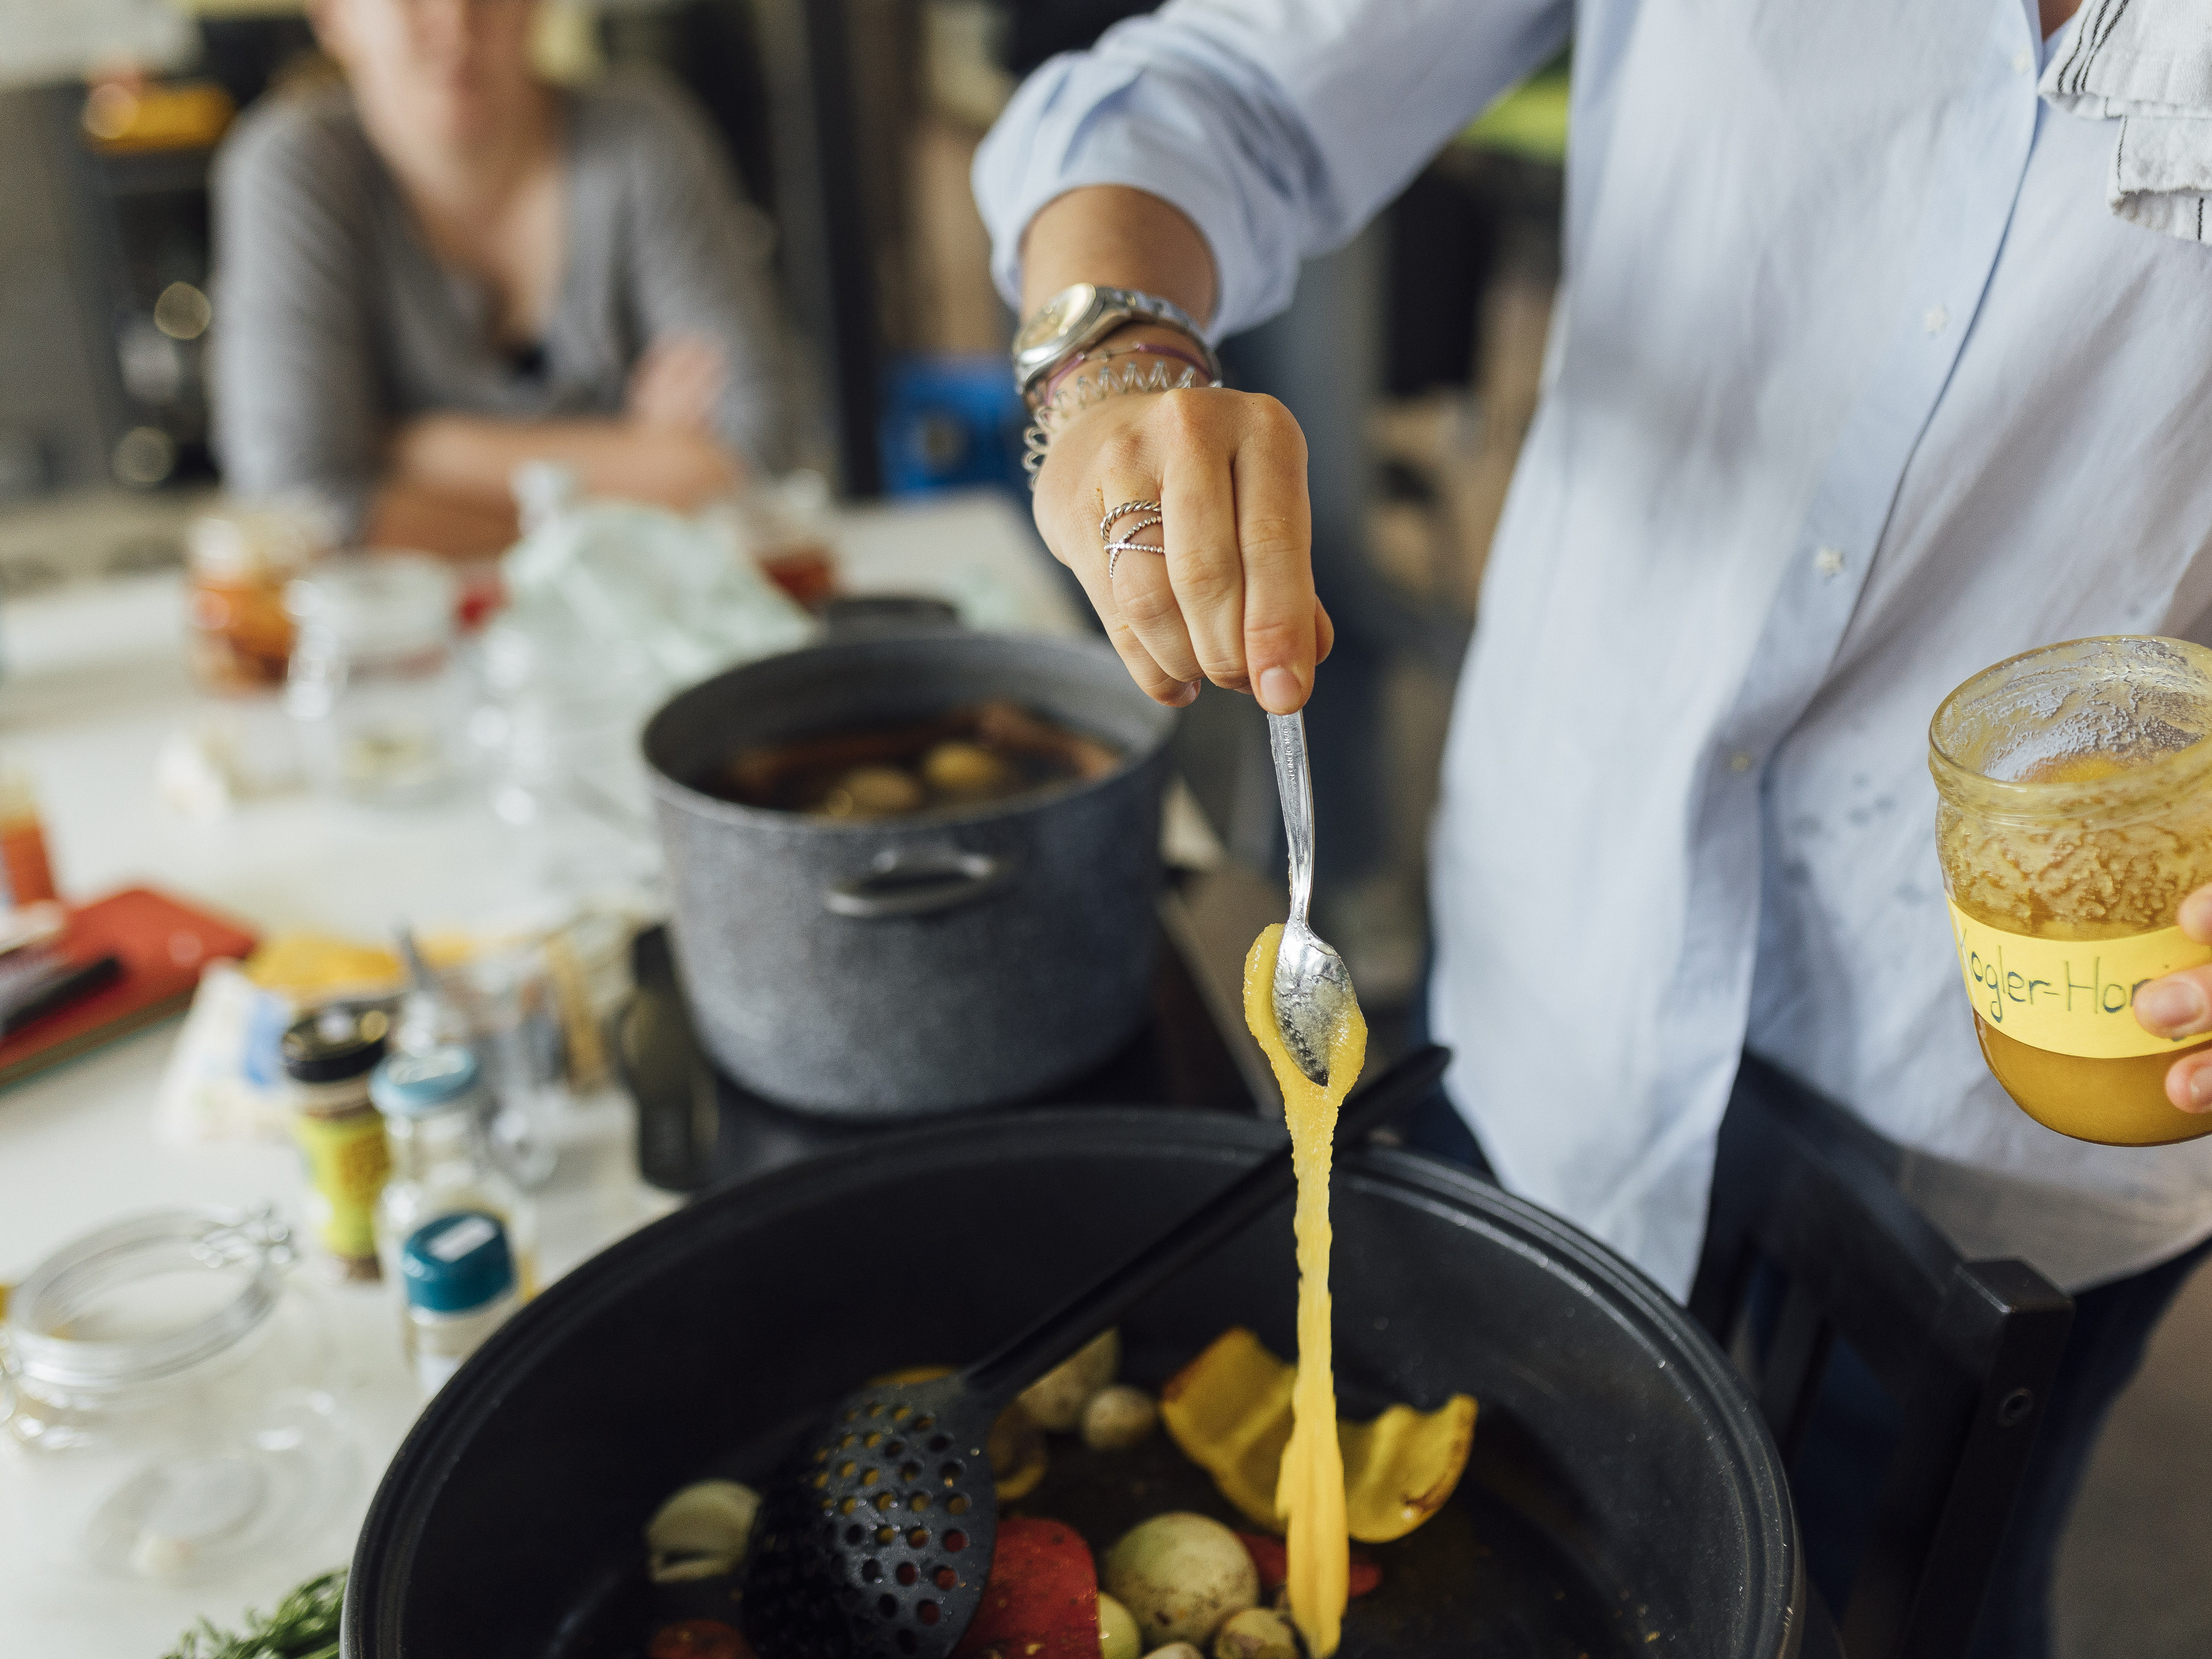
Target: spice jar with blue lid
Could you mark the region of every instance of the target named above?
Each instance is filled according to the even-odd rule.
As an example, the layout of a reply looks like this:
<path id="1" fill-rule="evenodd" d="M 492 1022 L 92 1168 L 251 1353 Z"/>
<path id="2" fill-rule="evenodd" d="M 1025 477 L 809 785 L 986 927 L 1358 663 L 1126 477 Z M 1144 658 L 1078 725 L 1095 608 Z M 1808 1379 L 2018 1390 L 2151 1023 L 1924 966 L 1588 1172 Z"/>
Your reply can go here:
<path id="1" fill-rule="evenodd" d="M 491 1150 L 487 1127 L 493 1109 L 477 1060 L 467 1046 L 447 1043 L 417 1053 L 397 1053 L 386 1056 L 371 1078 L 369 1094 L 384 1119 L 392 1167 L 377 1205 L 376 1247 L 387 1274 L 398 1274 L 401 1246 L 421 1227 L 439 1216 L 471 1210 L 491 1214 L 501 1221 L 525 1298 L 534 1291 L 535 1212 L 530 1200 L 498 1164 Z"/>
<path id="2" fill-rule="evenodd" d="M 406 1239 L 400 1255 L 400 1276 L 407 1302 L 406 1342 L 409 1361 L 426 1391 L 438 1389 L 520 1304 L 516 1269 L 504 1226 L 498 1217 L 483 1212 L 469 1211 L 444 1215 L 418 1229 Z"/>

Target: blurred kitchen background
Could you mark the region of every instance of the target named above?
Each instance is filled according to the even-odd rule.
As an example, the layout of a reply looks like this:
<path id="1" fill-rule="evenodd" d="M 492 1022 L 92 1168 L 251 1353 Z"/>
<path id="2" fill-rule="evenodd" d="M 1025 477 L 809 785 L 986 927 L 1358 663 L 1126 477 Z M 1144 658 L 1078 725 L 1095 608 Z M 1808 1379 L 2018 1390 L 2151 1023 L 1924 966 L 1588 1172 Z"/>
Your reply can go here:
<path id="1" fill-rule="evenodd" d="M 1323 913 L 1376 1004 L 1405 1004 L 1422 966 L 1422 847 L 1446 707 L 1474 613 L 1485 553 L 1537 387 L 1554 275 L 1567 90 L 1562 64 L 1510 97 L 1434 160 L 1372 231 L 1308 270 L 1291 313 L 1228 344 L 1233 380 L 1282 397 L 1311 436 L 1319 576 L 1340 639 L 1312 713 L 1322 766 Z M 784 301 L 799 329 L 817 417 L 800 449 L 849 501 L 988 488 L 1019 493 L 1019 410 L 1003 365 L 1012 319 L 988 281 L 988 242 L 967 184 L 975 145 L 1024 72 L 1143 8 L 1117 0 L 555 0 L 541 11 L 536 54 L 548 76 L 576 82 L 641 61 L 677 75 L 709 113 L 745 190 L 775 222 Z M 235 113 L 271 89 L 332 74 L 298 7 L 245 0 L 82 0 L 66 8 L 0 7 L 0 599 L 183 562 L 185 524 L 222 490 L 221 458 L 210 447 L 208 343 L 223 322 L 210 301 L 210 159 Z M 1279 860 L 1279 823 L 1258 717 L 1247 699 L 1209 693 L 1186 726 L 1184 772 L 1234 855 L 1263 871 Z"/>

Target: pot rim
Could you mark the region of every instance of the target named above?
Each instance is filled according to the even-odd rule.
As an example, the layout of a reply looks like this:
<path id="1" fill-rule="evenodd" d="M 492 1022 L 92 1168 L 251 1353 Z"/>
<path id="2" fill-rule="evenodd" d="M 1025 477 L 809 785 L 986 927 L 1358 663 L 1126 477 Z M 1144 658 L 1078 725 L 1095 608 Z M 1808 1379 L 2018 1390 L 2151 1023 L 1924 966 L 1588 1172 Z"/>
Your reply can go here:
<path id="1" fill-rule="evenodd" d="M 1160 717 L 1146 743 L 1127 747 L 1113 769 L 1096 777 L 1058 782 L 997 802 L 970 807 L 945 807 L 882 818 L 844 819 L 747 805 L 706 793 L 664 770 L 653 754 L 653 731 L 679 702 L 722 681 L 769 664 L 811 655 L 918 641 L 954 641 L 956 650 L 972 641 L 1012 641 L 1064 651 L 1120 668 L 1120 660 L 1103 641 L 1048 635 L 999 634 L 951 629 L 926 629 L 828 641 L 734 666 L 672 693 L 647 718 L 638 739 L 650 792 L 656 799 L 707 820 L 755 828 L 828 835 L 873 836 L 969 826 L 1017 817 L 1081 799 L 1122 781 L 1161 758 L 1176 727 L 1178 711 L 1153 702 L 1130 680 L 1127 691 Z"/>
<path id="2" fill-rule="evenodd" d="M 571 1305 L 587 1318 L 626 1298 L 636 1278 L 700 1249 L 715 1229 L 802 1208 L 843 1189 L 850 1147 L 715 1186 L 575 1267 L 498 1329 L 418 1416 L 381 1477 L 359 1532 L 343 1598 L 340 1659 L 382 1659 L 399 1652 L 395 1643 L 405 1576 L 453 1457 L 485 1425 L 513 1388 L 566 1333 Z M 1747 1564 L 1744 1591 L 1764 1608 L 1745 1659 L 1796 1659 L 1810 1613 L 1802 1551 L 1781 1457 L 1756 1404 L 1733 1364 L 1681 1305 L 1627 1259 L 1557 1214 L 1431 1156 L 1370 1145 L 1340 1155 L 1335 1169 L 1352 1186 L 1404 1192 L 1419 1207 L 1479 1218 L 1601 1288 L 1654 1358 L 1679 1367 L 1711 1405 L 1729 1448 Z M 1112 1140 L 1154 1150 L 1171 1143 L 1223 1164 L 1225 1181 L 1283 1142 L 1283 1130 L 1256 1118 L 1214 1111 L 1147 1107 L 1047 1108 L 1010 1114 L 990 1150 L 1010 1153 L 1024 1136 L 1040 1147 L 1066 1149 L 1066 1130 L 1083 1125 Z M 973 1113 L 888 1130 L 866 1150 L 894 1159 L 933 1143 L 972 1146 Z M 1779 1522 L 1778 1539 L 1756 1523 L 1765 1514 Z"/>

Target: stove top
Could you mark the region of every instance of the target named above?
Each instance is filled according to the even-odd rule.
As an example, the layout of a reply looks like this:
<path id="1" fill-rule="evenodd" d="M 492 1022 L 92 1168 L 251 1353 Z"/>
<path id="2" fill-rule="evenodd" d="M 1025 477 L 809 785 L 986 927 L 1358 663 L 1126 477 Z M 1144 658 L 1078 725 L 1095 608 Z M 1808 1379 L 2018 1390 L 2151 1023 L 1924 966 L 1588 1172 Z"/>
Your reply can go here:
<path id="1" fill-rule="evenodd" d="M 632 949 L 637 994 L 617 1019 L 614 1047 L 623 1080 L 638 1103 L 640 1174 L 664 1191 L 692 1193 L 826 1152 L 868 1136 L 955 1114 L 860 1121 L 823 1118 L 773 1105 L 711 1067 L 697 1042 L 680 989 L 665 927 L 641 933 Z M 1163 928 L 1149 1014 L 1130 1044 L 1091 1073 L 1036 1100 L 967 1113 L 978 1120 L 1037 1106 L 1153 1105 L 1255 1113 L 1260 1109 L 1173 931 Z"/>

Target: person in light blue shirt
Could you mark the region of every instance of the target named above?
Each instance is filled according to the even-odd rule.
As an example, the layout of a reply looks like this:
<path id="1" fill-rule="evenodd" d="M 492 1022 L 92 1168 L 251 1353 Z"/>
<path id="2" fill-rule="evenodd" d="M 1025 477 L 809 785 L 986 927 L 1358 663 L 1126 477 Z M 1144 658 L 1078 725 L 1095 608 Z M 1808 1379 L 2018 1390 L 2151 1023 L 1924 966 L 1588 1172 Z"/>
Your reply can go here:
<path id="1" fill-rule="evenodd" d="M 2212 1226 L 2212 1139 L 2146 1152 L 2067 1141 L 2018 1112 L 1987 1073 L 1964 1012 L 1935 848 L 1926 723 L 1946 692 L 1980 668 L 2039 643 L 2094 634 L 2155 633 L 2212 641 L 2212 248 L 2124 222 L 2106 208 L 2115 130 L 2049 108 L 2037 84 L 2076 0 L 1869 0 L 1853 8 L 1733 0 L 1178 0 L 1031 76 L 979 153 L 974 176 L 1002 292 L 1027 315 L 1070 283 L 1110 283 L 1172 300 L 1217 339 L 1285 307 L 1301 260 L 1343 244 L 1496 94 L 1574 40 L 1564 264 L 1543 394 L 1492 548 L 1447 752 L 1432 847 L 1434 1031 L 1456 1052 L 1449 1093 L 1504 1182 L 1586 1225 L 1681 1294 L 1699 1250 L 1717 1129 L 1747 1046 L 1844 1103 L 1902 1148 L 1901 1182 L 1972 1256 L 2022 1255 L 2081 1297 L 2096 1373 L 2069 1372 L 1990 1603 L 2016 1603 L 1980 1652 L 2044 1652 L 2050 1559 L 2096 1424 Z M 1057 425 L 1038 477 L 1036 516 L 1141 685 L 1177 704 L 1208 678 L 1285 713 L 1306 701 L 1330 630 L 1311 588 L 1302 434 L 1278 404 L 1229 391 L 1109 394 Z M 1103 550 L 1101 516 L 1134 501 L 1160 502 L 1165 556 Z M 1143 323 L 1092 345 L 1097 353 L 1194 351 L 1177 327 Z"/>

